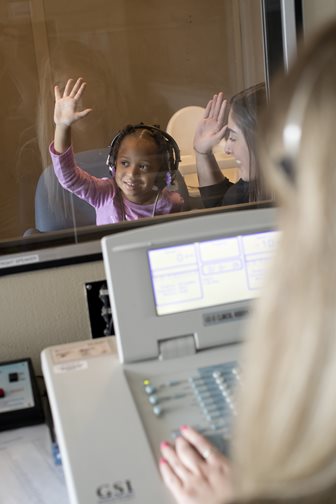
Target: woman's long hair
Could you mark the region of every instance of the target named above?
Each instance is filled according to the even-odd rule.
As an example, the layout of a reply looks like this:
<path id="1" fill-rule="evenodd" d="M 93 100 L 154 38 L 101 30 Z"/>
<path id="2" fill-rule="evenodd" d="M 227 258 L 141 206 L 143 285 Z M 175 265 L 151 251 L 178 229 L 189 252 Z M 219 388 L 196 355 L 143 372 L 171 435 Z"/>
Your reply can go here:
<path id="1" fill-rule="evenodd" d="M 249 202 L 257 201 L 267 199 L 264 181 L 259 167 L 259 163 L 256 154 L 256 134 L 258 121 L 266 105 L 266 89 L 264 83 L 260 83 L 250 87 L 233 96 L 230 101 L 230 111 L 234 120 L 244 136 L 249 152 Z"/>
<path id="2" fill-rule="evenodd" d="M 281 80 L 272 90 L 273 102 L 264 120 L 260 136 L 260 160 L 264 173 L 280 202 L 279 218 L 281 233 L 278 247 L 262 294 L 252 320 L 242 365 L 245 385 L 240 391 L 239 412 L 234 444 L 234 455 L 238 496 L 272 496 L 278 498 L 319 492 L 336 484 L 336 160 L 335 150 L 336 78 L 336 21 L 331 26 L 320 34 L 304 51 L 285 80 Z"/>

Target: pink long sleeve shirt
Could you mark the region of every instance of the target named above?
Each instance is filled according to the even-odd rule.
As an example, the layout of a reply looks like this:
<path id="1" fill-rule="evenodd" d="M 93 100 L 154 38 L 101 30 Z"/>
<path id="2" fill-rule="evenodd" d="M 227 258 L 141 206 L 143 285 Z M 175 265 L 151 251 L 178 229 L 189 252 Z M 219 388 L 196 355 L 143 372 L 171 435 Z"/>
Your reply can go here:
<path id="1" fill-rule="evenodd" d="M 126 199 L 117 186 L 114 178 L 97 178 L 91 175 L 79 167 L 76 163 L 71 146 L 64 153 L 59 154 L 55 151 L 53 143 L 50 146 L 50 152 L 54 170 L 60 184 L 66 189 L 87 202 L 95 208 L 96 214 L 96 224 L 99 225 L 120 222 L 124 219 L 129 220 L 136 220 L 141 218 L 153 216 L 154 207 L 154 203 L 142 205 L 134 203 Z M 184 200 L 178 192 L 169 191 L 165 187 L 161 193 L 155 208 L 155 215 L 161 215 L 183 211 Z"/>

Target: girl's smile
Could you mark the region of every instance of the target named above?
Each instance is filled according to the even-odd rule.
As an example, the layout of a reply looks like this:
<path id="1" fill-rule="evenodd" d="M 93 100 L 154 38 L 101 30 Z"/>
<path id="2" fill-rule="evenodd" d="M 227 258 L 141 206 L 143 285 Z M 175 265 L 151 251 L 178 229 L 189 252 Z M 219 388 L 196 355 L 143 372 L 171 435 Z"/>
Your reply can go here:
<path id="1" fill-rule="evenodd" d="M 121 142 L 116 161 L 116 172 L 115 179 L 118 186 L 128 200 L 135 203 L 140 204 L 150 203 L 154 201 L 157 193 L 156 182 L 157 176 L 160 169 L 160 160 L 155 142 L 147 138 L 140 138 L 134 135 L 129 135 Z"/>

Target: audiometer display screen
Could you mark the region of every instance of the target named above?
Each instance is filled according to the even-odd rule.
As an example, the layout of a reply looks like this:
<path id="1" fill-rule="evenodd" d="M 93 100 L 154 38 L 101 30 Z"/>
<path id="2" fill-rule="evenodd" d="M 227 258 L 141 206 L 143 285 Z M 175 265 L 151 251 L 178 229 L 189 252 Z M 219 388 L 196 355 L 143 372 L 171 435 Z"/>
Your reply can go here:
<path id="1" fill-rule="evenodd" d="M 154 249 L 148 251 L 149 263 L 157 315 L 164 315 L 251 299 L 257 296 L 266 268 L 276 244 L 279 232 L 273 231 L 225 238 Z"/>

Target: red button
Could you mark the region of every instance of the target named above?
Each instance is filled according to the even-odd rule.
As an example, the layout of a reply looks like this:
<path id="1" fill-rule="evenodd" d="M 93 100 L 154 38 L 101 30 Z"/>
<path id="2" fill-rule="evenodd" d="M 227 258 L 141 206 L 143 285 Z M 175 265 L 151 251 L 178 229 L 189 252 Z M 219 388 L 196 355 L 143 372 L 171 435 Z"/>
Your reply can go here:
<path id="1" fill-rule="evenodd" d="M 4 389 L 0 388 L 0 398 L 1 398 L 5 397 L 5 393 Z"/>

